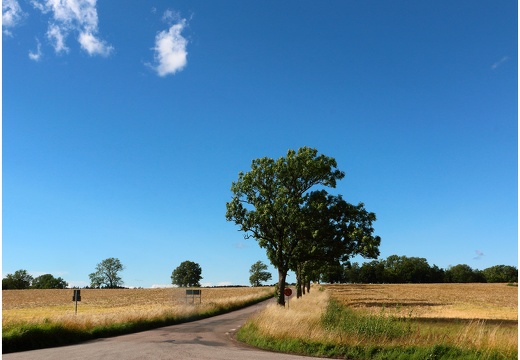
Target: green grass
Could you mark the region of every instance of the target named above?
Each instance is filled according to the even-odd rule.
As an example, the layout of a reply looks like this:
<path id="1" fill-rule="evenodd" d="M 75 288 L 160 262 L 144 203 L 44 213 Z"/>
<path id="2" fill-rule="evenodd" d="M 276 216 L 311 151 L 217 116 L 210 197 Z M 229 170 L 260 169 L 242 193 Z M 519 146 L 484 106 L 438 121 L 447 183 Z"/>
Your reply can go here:
<path id="1" fill-rule="evenodd" d="M 339 334 L 341 339 L 363 339 L 363 345 L 347 345 L 345 340 L 337 343 L 297 338 L 279 338 L 265 335 L 252 320 L 248 322 L 236 333 L 238 340 L 253 346 L 266 350 L 311 356 L 349 359 L 352 360 L 449 360 L 453 359 L 464 360 L 509 360 L 518 358 L 517 353 L 506 353 L 493 349 L 480 350 L 476 349 L 465 349 L 452 345 L 443 344 L 422 346 L 390 345 L 377 345 L 381 344 L 398 344 L 401 338 L 405 344 L 407 338 L 416 334 L 418 324 L 409 318 L 404 319 L 383 315 L 364 315 L 354 311 L 331 299 L 321 319 L 321 326 L 327 331 Z"/>
<path id="2" fill-rule="evenodd" d="M 222 314 L 252 305 L 267 299 L 274 295 L 270 294 L 262 297 L 238 304 L 232 305 L 227 305 L 215 304 L 215 306 L 205 311 L 194 315 L 174 316 L 166 316 L 162 318 L 149 319 L 104 325 L 96 326 L 89 329 L 80 329 L 69 328 L 64 324 L 50 320 L 46 320 L 41 323 L 19 323 L 2 329 L 2 353 L 7 353 L 53 347 L 73 344 L 93 339 L 128 334 L 181 323 L 198 320 Z"/>

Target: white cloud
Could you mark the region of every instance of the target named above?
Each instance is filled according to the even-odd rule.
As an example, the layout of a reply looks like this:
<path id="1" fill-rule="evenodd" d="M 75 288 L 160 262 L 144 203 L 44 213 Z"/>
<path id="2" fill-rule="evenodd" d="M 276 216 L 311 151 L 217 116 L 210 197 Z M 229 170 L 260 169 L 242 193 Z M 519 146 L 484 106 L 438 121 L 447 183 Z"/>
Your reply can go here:
<path id="1" fill-rule="evenodd" d="M 494 70 L 496 69 L 503 64 L 509 60 L 511 59 L 507 56 L 503 56 L 500 60 L 494 63 L 491 67 L 492 70 Z"/>
<path id="2" fill-rule="evenodd" d="M 186 20 L 182 19 L 181 21 L 171 26 L 168 31 L 162 31 L 157 34 L 155 41 L 155 47 L 153 48 L 155 52 L 154 56 L 156 64 L 153 68 L 157 73 L 161 77 L 175 73 L 182 70 L 187 65 L 187 54 L 186 47 L 188 42 L 181 34 L 186 25 Z M 165 14 L 166 18 L 170 16 Z"/>
<path id="3" fill-rule="evenodd" d="M 72 32 L 78 33 L 78 41 L 83 49 L 90 55 L 98 55 L 107 56 L 112 52 L 113 48 L 104 41 L 100 40 L 96 35 L 98 31 L 98 18 L 96 6 L 97 0 L 31 0 L 33 6 L 44 14 L 51 13 L 53 18 L 49 23 L 47 36 L 53 45 L 56 53 L 67 52 L 68 48 L 65 43 L 68 34 Z"/>
<path id="4" fill-rule="evenodd" d="M 2 26 L 4 35 L 12 36 L 10 29 L 17 26 L 27 15 L 25 12 L 23 12 L 17 0 L 2 0 Z"/>
<path id="5" fill-rule="evenodd" d="M 56 53 L 67 52 L 69 51 L 68 47 L 65 44 L 65 39 L 67 35 L 66 31 L 65 34 L 60 27 L 56 25 L 50 24 L 47 32 L 47 36 L 48 38 L 51 42 L 52 43 Z"/>
<path id="6" fill-rule="evenodd" d="M 94 35 L 90 33 L 86 33 L 82 32 L 79 37 L 78 41 L 80 42 L 82 48 L 86 50 L 90 55 L 98 54 L 104 56 L 108 56 L 114 48 L 108 45 L 104 42 L 97 39 Z"/>
<path id="7" fill-rule="evenodd" d="M 37 46 L 36 52 L 29 51 L 29 58 L 34 61 L 38 61 L 41 59 L 42 53 L 41 48 L 41 44 L 39 40 L 37 39 L 36 38 Z"/>

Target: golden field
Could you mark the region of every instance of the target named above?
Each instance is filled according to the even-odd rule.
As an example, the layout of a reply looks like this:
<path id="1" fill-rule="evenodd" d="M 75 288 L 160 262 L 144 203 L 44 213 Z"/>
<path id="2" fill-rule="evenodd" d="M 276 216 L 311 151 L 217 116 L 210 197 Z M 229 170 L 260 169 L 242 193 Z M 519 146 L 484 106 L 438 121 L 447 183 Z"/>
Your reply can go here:
<path id="1" fill-rule="evenodd" d="M 444 284 L 385 284 L 367 285 L 363 284 L 341 285 L 327 285 L 326 288 L 331 296 L 347 306 L 370 313 L 379 313 L 384 309 L 391 314 L 399 316 L 411 316 L 415 318 L 470 319 L 501 320 L 518 320 L 518 287 L 491 283 L 459 284 L 448 283 Z"/>
<path id="2" fill-rule="evenodd" d="M 245 302 L 273 292 L 273 288 L 269 287 L 252 288 L 248 287 L 231 287 L 227 288 L 202 288 L 201 305 L 198 298 L 194 299 L 195 307 L 192 303 L 191 297 L 186 304 L 185 288 L 135 289 L 81 289 L 81 300 L 78 304 L 77 316 L 74 313 L 73 290 L 69 289 L 50 290 L 2 290 L 2 322 L 3 328 L 19 323 L 61 322 L 79 328 L 144 319 L 152 319 L 170 315 L 177 316 L 187 316 L 202 312 L 206 309 Z"/>
<path id="3" fill-rule="evenodd" d="M 247 322 L 246 327 L 255 329 L 260 336 L 285 342 L 289 339 L 298 339 L 317 343 L 369 347 L 373 346 L 392 347 L 421 347 L 426 348 L 439 345 L 452 346 L 465 350 L 481 352 L 483 360 L 489 354 L 496 352 L 506 354 L 505 358 L 514 357 L 518 350 L 518 288 L 504 284 L 450 284 L 356 285 L 337 285 L 313 286 L 310 293 L 299 299 L 290 299 L 289 308 L 271 305 Z M 373 324 L 395 326 L 404 331 L 403 335 L 388 336 L 384 333 L 377 335 L 370 335 L 354 330 L 350 332 L 328 328 L 322 324 L 331 299 L 336 300 L 354 311 L 354 315 L 347 321 L 365 324 L 365 315 Z M 386 323 L 380 318 L 388 318 L 390 323 Z"/>

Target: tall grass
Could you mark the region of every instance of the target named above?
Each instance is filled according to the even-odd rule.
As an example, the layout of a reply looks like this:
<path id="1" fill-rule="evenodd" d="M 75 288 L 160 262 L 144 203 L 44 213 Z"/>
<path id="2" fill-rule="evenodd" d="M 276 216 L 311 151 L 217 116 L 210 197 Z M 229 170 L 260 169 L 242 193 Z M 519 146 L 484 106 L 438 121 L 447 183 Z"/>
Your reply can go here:
<path id="1" fill-rule="evenodd" d="M 292 302 L 290 308 L 286 309 L 273 305 L 246 323 L 238 333 L 239 339 L 253 345 L 272 350 L 298 353 L 308 355 L 363 359 L 517 359 L 518 339 L 517 325 L 489 324 L 484 320 L 465 321 L 455 321 L 423 320 L 414 318 L 411 313 L 404 317 L 399 315 L 399 310 L 385 309 L 376 314 L 354 310 L 329 297 L 327 291 L 319 292 L 315 287 L 311 294 Z"/>

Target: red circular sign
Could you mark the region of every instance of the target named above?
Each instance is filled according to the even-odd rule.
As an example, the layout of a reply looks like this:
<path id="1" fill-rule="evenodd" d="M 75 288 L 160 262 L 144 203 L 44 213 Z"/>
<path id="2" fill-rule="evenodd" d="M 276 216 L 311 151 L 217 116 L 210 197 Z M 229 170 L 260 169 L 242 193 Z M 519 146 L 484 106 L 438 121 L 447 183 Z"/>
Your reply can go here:
<path id="1" fill-rule="evenodd" d="M 289 288 L 285 288 L 284 290 L 284 294 L 287 296 L 291 296 L 292 294 L 292 290 Z"/>

